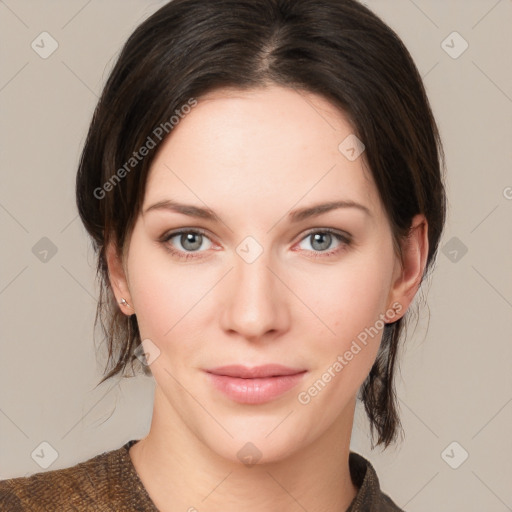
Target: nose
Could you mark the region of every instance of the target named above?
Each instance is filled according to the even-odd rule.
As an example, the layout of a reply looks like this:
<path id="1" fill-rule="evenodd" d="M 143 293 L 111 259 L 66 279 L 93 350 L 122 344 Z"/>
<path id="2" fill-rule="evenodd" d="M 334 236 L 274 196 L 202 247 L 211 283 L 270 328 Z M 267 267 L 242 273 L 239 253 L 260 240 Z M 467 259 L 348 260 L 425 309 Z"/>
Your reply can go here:
<path id="1" fill-rule="evenodd" d="M 252 341 L 268 338 L 274 338 L 289 328 L 290 316 L 289 303 L 290 293 L 283 284 L 276 276 L 277 272 L 265 251 L 254 261 L 249 263 L 235 253 L 234 258 L 234 269 L 230 272 L 227 280 L 221 292 L 224 296 L 220 302 L 224 305 L 221 320 L 222 328 L 227 332 L 236 332 L 242 337 Z"/>

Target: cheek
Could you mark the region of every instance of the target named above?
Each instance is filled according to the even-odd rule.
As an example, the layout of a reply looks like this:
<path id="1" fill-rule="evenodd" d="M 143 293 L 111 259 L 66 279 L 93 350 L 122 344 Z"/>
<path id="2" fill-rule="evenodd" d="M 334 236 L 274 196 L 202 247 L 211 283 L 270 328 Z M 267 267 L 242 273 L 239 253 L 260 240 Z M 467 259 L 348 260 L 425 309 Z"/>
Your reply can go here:
<path id="1" fill-rule="evenodd" d="M 337 266 L 325 267 L 315 273 L 311 272 L 306 281 L 302 278 L 298 295 L 307 298 L 304 302 L 315 315 L 308 314 L 307 318 L 310 323 L 321 327 L 326 348 L 341 349 L 354 338 L 377 323 L 377 327 L 381 327 L 382 322 L 377 322 L 380 314 L 384 312 L 387 306 L 386 302 L 389 292 L 392 263 L 391 259 L 373 257 L 361 254 L 351 256 Z"/>
<path id="2" fill-rule="evenodd" d="M 171 339 L 179 332 L 191 332 L 187 327 L 196 312 L 200 310 L 200 302 L 214 283 L 214 275 L 193 271 L 191 266 L 181 266 L 172 261 L 164 250 L 138 243 L 134 243 L 129 262 L 130 289 L 137 314 L 137 318 L 142 337 L 154 339 L 160 342 Z"/>
<path id="3" fill-rule="evenodd" d="M 320 287 L 317 274 L 315 288 L 310 281 L 301 292 L 311 298 L 309 306 L 316 315 L 308 315 L 307 326 L 302 323 L 305 331 L 311 333 L 312 353 L 314 360 L 311 377 L 302 389 L 302 393 L 298 397 L 299 403 L 306 405 L 315 402 L 319 408 L 323 403 L 338 404 L 332 411 L 333 416 L 355 395 L 367 376 L 375 360 L 381 340 L 384 323 L 379 315 L 385 311 L 388 290 L 386 274 L 389 270 L 388 265 L 374 259 L 354 258 L 354 262 L 343 266 L 335 273 L 332 267 Z"/>
<path id="4" fill-rule="evenodd" d="M 367 376 L 375 360 L 381 342 L 384 323 L 380 316 L 386 309 L 393 266 L 393 258 L 392 247 L 382 244 L 382 251 L 375 249 L 354 253 L 342 261 L 337 266 L 325 267 L 302 283 L 301 296 L 308 297 L 308 305 L 315 315 L 308 314 L 307 327 L 303 323 L 304 330 L 314 334 L 311 339 L 314 344 L 314 363 L 312 376 L 299 399 L 300 403 L 309 403 L 316 395 L 322 395 L 318 403 L 330 402 L 342 405 L 355 395 Z"/>

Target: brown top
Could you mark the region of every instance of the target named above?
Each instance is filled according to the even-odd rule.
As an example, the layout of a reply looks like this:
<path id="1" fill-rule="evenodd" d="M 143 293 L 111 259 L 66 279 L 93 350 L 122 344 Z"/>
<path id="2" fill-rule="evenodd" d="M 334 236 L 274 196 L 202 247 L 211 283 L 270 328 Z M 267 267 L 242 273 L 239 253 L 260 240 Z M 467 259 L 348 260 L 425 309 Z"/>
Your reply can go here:
<path id="1" fill-rule="evenodd" d="M 0 481 L 0 510 L 9 512 L 28 511 L 32 512 L 63 511 L 93 512 L 132 512 L 137 511 L 158 512 L 137 474 L 127 450 L 139 440 L 131 440 L 118 449 L 103 453 L 72 467 L 33 474 L 27 477 L 19 477 Z M 349 452 L 349 468 L 354 485 L 358 488 L 358 493 L 349 507 L 345 512 L 404 512 L 385 494 L 381 491 L 376 473 L 370 462 L 355 452 Z"/>

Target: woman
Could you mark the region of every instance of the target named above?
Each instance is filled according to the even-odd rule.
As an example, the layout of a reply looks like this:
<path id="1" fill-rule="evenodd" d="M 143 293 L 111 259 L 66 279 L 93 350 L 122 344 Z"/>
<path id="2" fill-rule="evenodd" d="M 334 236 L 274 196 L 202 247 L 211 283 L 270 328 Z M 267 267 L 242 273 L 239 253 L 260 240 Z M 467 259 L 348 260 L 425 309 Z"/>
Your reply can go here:
<path id="1" fill-rule="evenodd" d="M 441 169 L 442 151 L 438 133 L 420 77 L 410 55 L 394 32 L 369 10 L 353 0 L 173 0 L 141 24 L 129 38 L 107 82 L 92 121 L 77 175 L 77 208 L 96 248 L 101 291 L 97 314 L 106 335 L 110 355 L 103 381 L 139 367 L 156 379 L 153 419 L 148 436 L 69 468 L 4 481 L 0 485 L 0 502 L 9 510 L 200 510 L 293 511 L 299 510 L 394 511 L 401 510 L 382 490 L 371 462 L 349 450 L 356 398 L 363 400 L 377 444 L 386 447 L 396 440 L 400 427 L 392 381 L 405 314 L 434 261 L 445 218 L 445 198 Z"/>

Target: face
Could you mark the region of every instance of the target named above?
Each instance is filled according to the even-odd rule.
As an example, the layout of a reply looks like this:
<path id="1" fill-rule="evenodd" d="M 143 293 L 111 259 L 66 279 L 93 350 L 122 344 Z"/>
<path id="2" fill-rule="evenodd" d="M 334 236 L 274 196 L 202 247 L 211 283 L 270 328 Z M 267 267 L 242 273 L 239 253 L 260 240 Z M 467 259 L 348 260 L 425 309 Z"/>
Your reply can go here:
<path id="1" fill-rule="evenodd" d="M 354 160 L 352 152 L 341 152 L 338 145 L 354 132 L 344 115 L 321 96 L 276 86 L 250 91 L 223 90 L 204 96 L 173 130 L 152 163 L 142 210 L 131 235 L 123 273 L 114 273 L 113 288 L 134 307 L 146 350 L 156 356 L 150 366 L 156 382 L 157 413 L 197 438 L 215 453 L 236 462 L 240 448 L 250 441 L 258 448 L 263 460 L 277 460 L 342 427 L 351 428 L 354 400 L 376 357 L 385 320 L 394 321 L 404 314 L 410 301 L 398 285 L 401 268 L 393 250 L 392 235 L 378 192 L 364 161 L 364 153 Z M 275 363 L 292 369 L 296 376 L 249 379 L 215 376 L 208 372 L 224 365 L 242 365 L 249 368 Z"/>

